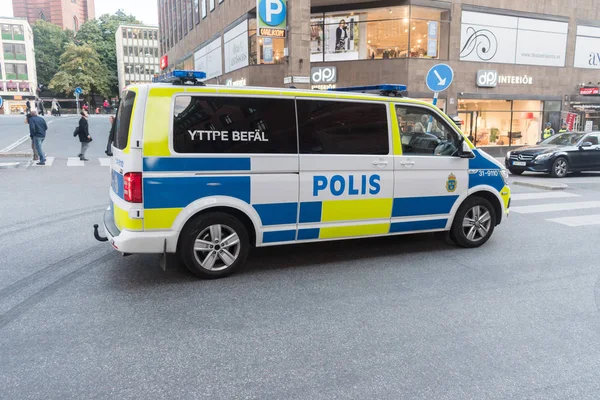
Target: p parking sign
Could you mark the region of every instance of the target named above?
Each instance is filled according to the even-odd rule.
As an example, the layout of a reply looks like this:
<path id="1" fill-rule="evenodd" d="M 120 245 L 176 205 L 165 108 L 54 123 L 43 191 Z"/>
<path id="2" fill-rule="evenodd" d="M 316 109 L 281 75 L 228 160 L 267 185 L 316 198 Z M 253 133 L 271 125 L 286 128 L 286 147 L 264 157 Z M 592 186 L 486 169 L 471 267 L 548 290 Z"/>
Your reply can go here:
<path id="1" fill-rule="evenodd" d="M 287 0 L 257 0 L 258 20 L 258 32 L 259 36 L 270 37 L 279 37 L 283 38 L 286 36 L 287 20 Z"/>

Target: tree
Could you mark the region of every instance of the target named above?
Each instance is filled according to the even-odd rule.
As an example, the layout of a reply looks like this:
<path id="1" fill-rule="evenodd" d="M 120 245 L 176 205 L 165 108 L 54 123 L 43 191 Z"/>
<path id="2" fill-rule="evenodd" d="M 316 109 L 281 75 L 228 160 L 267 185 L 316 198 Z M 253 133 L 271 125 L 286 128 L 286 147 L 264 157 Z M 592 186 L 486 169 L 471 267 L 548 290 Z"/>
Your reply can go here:
<path id="1" fill-rule="evenodd" d="M 61 54 L 65 51 L 67 44 L 71 43 L 73 36 L 72 31 L 63 31 L 59 26 L 46 22 L 42 20 L 38 20 L 32 27 L 34 42 L 34 47 L 36 62 L 36 67 L 38 83 L 42 85 L 47 86 L 53 77 L 59 70 L 60 58 Z"/>
<path id="2" fill-rule="evenodd" d="M 90 101 L 96 93 L 106 97 L 110 94 L 109 70 L 102 62 L 98 54 L 95 49 L 88 45 L 84 45 L 78 46 L 74 44 L 69 44 L 65 51 L 60 57 L 60 71 L 55 74 L 49 84 L 50 89 L 64 93 L 69 96 L 72 95 L 76 87 L 81 87 L 84 93 L 84 98 Z"/>
<path id="3" fill-rule="evenodd" d="M 89 45 L 97 52 L 103 64 L 107 66 L 109 71 L 109 77 L 110 95 L 113 96 L 118 94 L 117 66 L 115 34 L 120 24 L 141 24 L 133 15 L 126 15 L 122 10 L 118 10 L 115 14 L 103 14 L 98 19 L 85 22 L 77 33 L 76 38 L 76 43 Z"/>

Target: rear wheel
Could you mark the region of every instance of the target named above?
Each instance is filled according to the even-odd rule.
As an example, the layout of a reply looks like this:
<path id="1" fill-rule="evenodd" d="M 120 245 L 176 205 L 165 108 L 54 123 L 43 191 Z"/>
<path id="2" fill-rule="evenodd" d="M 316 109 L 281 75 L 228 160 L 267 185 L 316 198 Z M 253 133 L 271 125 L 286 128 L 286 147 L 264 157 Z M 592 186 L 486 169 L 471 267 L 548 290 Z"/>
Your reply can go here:
<path id="1" fill-rule="evenodd" d="M 496 217 L 494 209 L 489 201 L 480 197 L 470 197 L 459 208 L 455 216 L 451 230 L 451 237 L 459 246 L 468 248 L 479 247 L 488 241 L 494 230 L 496 223 Z"/>
<path id="2" fill-rule="evenodd" d="M 227 276 L 234 272 L 243 265 L 247 257 L 250 245 L 248 232 L 243 223 L 231 215 L 219 212 L 203 214 L 198 216 L 188 224 L 182 233 L 181 241 L 178 251 L 179 255 L 188 269 L 197 276 L 204 279 L 213 279 Z"/>
<path id="3" fill-rule="evenodd" d="M 509 169 L 510 173 L 514 175 L 519 175 L 523 174 L 524 171 L 523 170 L 511 169 L 513 168 Z"/>
<path id="4" fill-rule="evenodd" d="M 551 175 L 556 178 L 562 178 L 566 176 L 569 168 L 566 158 L 562 157 L 558 157 L 552 164 Z"/>

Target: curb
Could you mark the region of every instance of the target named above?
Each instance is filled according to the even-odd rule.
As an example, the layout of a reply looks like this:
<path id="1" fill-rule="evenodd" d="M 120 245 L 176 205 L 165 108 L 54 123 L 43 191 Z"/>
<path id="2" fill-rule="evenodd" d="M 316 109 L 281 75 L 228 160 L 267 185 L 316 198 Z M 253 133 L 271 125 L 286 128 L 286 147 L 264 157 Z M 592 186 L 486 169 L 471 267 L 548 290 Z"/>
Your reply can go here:
<path id="1" fill-rule="evenodd" d="M 11 162 L 9 163 L 0 163 L 0 170 L 3 169 L 9 169 L 20 168 L 18 167 L 22 164 L 19 162 Z"/>
<path id="2" fill-rule="evenodd" d="M 33 153 L 34 152 L 31 151 L 27 152 L 0 152 L 0 157 L 32 157 Z"/>
<path id="3" fill-rule="evenodd" d="M 565 184 L 558 183 L 552 184 L 547 184 L 531 182 L 521 181 L 513 181 L 512 184 L 523 186 L 535 188 L 547 190 L 564 190 L 568 188 L 569 188 L 569 186 Z"/>

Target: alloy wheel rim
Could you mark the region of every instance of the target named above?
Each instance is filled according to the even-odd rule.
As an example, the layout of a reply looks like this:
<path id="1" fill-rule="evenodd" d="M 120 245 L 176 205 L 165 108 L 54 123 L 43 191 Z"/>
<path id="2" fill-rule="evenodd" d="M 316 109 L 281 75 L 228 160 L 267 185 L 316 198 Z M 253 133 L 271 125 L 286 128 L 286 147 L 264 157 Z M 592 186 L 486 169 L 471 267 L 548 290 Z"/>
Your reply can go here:
<path id="1" fill-rule="evenodd" d="M 199 233 L 194 242 L 194 256 L 199 265 L 204 269 L 211 271 L 221 271 L 231 266 L 237 259 L 240 253 L 241 245 L 238 234 L 229 226 L 220 224 L 215 224 L 206 228 Z"/>
<path id="2" fill-rule="evenodd" d="M 565 161 L 561 159 L 557 161 L 555 167 L 555 171 L 558 176 L 563 176 L 566 172 L 566 161 Z"/>
<path id="3" fill-rule="evenodd" d="M 477 205 L 467 211 L 463 220 L 463 233 L 467 239 L 473 242 L 478 242 L 484 239 L 489 233 L 491 226 L 492 220 L 490 211 L 485 206 Z"/>

